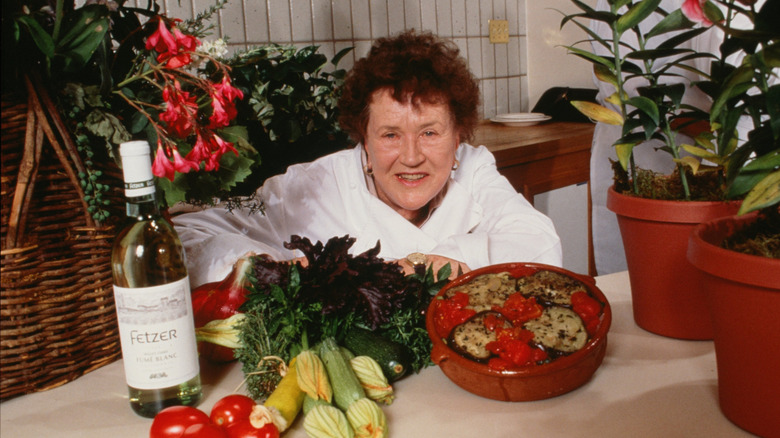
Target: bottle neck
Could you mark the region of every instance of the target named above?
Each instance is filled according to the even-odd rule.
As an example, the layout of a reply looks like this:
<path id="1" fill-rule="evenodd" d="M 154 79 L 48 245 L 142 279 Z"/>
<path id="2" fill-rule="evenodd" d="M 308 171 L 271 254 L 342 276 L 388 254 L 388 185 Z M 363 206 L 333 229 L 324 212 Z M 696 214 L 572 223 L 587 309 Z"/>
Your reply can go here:
<path id="1" fill-rule="evenodd" d="M 128 218 L 145 219 L 160 216 L 160 212 L 155 193 L 134 197 L 126 197 L 126 214 Z"/>

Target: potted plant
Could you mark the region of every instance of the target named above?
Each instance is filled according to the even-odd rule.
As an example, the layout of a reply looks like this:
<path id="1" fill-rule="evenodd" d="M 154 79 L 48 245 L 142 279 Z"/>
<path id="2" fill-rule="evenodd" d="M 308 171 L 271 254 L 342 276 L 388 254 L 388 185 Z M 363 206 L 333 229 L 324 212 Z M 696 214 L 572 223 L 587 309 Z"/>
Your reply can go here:
<path id="1" fill-rule="evenodd" d="M 776 110 L 780 97 L 780 32 L 775 23 L 780 11 L 779 3 L 745 1 L 743 5 L 725 4 L 726 16 L 724 20 L 707 2 L 685 2 L 701 19 L 723 29 L 725 37 L 720 60 L 735 52 L 744 55 L 738 64 L 723 63 L 722 77 L 713 88 L 714 102 L 710 120 L 725 123 L 746 114 L 751 120 L 746 138 L 736 149 L 733 155 L 729 188 L 733 195 L 746 194 L 738 215 L 718 219 L 698 225 L 690 237 L 688 257 L 692 264 L 702 271 L 713 323 L 720 406 L 725 415 L 738 426 L 761 436 L 771 436 L 780 430 L 780 421 L 774 408 L 780 404 L 780 373 L 780 351 L 764 346 L 780 344 L 780 322 L 772 312 L 780 307 L 780 114 Z M 748 24 L 738 27 L 730 24 L 740 16 Z"/>
<path id="2" fill-rule="evenodd" d="M 712 339 L 712 328 L 709 314 L 700 310 L 705 294 L 701 288 L 702 276 L 686 259 L 688 236 L 695 225 L 713 218 L 733 214 L 739 209 L 739 201 L 730 200 L 728 171 L 733 162 L 736 140 L 717 135 L 728 129 L 710 125 L 710 108 L 699 108 L 686 103 L 686 96 L 697 84 L 705 92 L 709 91 L 705 84 L 719 80 L 695 65 L 704 65 L 717 56 L 685 47 L 694 39 L 714 30 L 696 25 L 681 9 L 665 10 L 659 0 L 609 1 L 609 10 L 595 10 L 579 0 L 571 0 L 582 12 L 564 17 L 562 24 L 575 23 L 590 36 L 585 42 L 593 45 L 593 51 L 575 45 L 567 47 L 570 52 L 591 62 L 598 79 L 614 86 L 615 92 L 606 99 L 605 105 L 583 102 L 572 103 L 582 112 L 597 121 L 621 126 L 621 135 L 613 141 L 619 161 L 614 164 L 615 184 L 608 192 L 607 207 L 617 214 L 625 249 L 632 290 L 634 318 L 638 325 L 656 334 L 685 339 Z M 671 155 L 676 167 L 672 175 L 660 175 L 643 168 L 635 159 L 636 148 L 654 147 Z M 608 28 L 610 35 L 604 36 L 592 30 L 586 19 Z M 683 71 L 697 73 L 700 80 L 692 84 L 680 78 Z M 694 145 L 681 142 L 680 132 L 696 140 Z"/>
<path id="3" fill-rule="evenodd" d="M 116 152 L 117 145 L 132 138 L 148 140 L 157 151 L 153 168 L 167 199 L 194 195 L 194 187 L 185 185 L 181 175 L 221 172 L 219 179 L 230 185 L 242 177 L 240 162 L 250 160 L 239 130 L 233 124 L 236 103 L 243 94 L 231 84 L 229 68 L 201 48 L 199 38 L 206 32 L 201 21 L 216 10 L 216 6 L 196 20 L 184 22 L 161 15 L 156 1 L 148 1 L 146 7 L 125 6 L 124 1 L 55 1 L 13 0 L 2 2 L 3 60 L 2 84 L 3 110 L 2 181 L 3 195 L 2 276 L 2 312 L 15 329 L 3 331 L 3 359 L 0 399 L 57 386 L 120 357 L 111 283 L 110 254 L 116 220 L 123 216 L 122 187 Z M 21 135 L 5 135 L 10 127 Z M 216 193 L 224 186 L 208 186 Z"/>

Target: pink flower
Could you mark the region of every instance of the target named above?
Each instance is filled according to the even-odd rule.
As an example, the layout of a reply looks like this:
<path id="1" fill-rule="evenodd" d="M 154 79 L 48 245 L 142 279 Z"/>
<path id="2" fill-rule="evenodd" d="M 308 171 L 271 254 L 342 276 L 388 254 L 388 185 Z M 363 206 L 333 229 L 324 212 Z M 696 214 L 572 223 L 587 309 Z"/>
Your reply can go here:
<path id="1" fill-rule="evenodd" d="M 203 140 L 203 138 L 200 132 L 197 133 L 196 141 L 191 151 L 187 154 L 186 158 L 191 161 L 200 162 L 207 158 L 210 154 L 209 144 Z M 207 165 L 205 170 L 210 170 Z"/>
<path id="2" fill-rule="evenodd" d="M 196 96 L 190 96 L 190 92 L 182 91 L 178 81 L 174 81 L 174 86 L 167 85 L 163 91 L 163 99 L 165 102 L 165 112 L 161 113 L 159 117 L 161 121 L 166 122 L 169 132 L 181 138 L 185 138 L 191 134 L 196 122 L 197 107 Z"/>
<path id="3" fill-rule="evenodd" d="M 227 101 L 231 102 L 236 99 L 242 99 L 244 95 L 241 90 L 232 86 L 229 75 L 225 74 L 222 79 L 221 83 L 214 85 L 217 90 Z"/>
<path id="4" fill-rule="evenodd" d="M 213 110 L 212 115 L 209 119 L 210 121 L 209 128 L 216 128 L 228 126 L 231 120 L 237 116 L 237 111 L 234 100 L 243 98 L 243 92 L 237 88 L 233 87 L 227 74 L 225 74 L 221 82 L 214 85 L 214 92 L 210 93 L 212 98 L 212 106 Z"/>
<path id="5" fill-rule="evenodd" d="M 219 162 L 222 156 L 228 151 L 232 151 L 238 156 L 238 151 L 234 148 L 232 143 L 226 141 L 209 131 L 203 131 L 202 133 L 198 133 L 196 142 L 192 149 L 186 158 L 192 161 L 204 163 L 204 170 L 210 171 L 219 169 Z"/>
<path id="6" fill-rule="evenodd" d="M 166 67 L 172 69 L 176 69 L 189 64 L 191 61 L 191 57 L 189 53 L 183 52 L 179 53 L 173 52 L 158 54 L 157 61 L 163 65 L 164 62 Z"/>
<path id="7" fill-rule="evenodd" d="M 214 129 L 228 126 L 230 122 L 231 118 L 224 106 L 225 102 L 223 100 L 221 95 L 217 94 L 212 94 L 212 114 L 209 118 L 209 122 L 208 129 Z"/>
<path id="8" fill-rule="evenodd" d="M 690 20 L 694 22 L 701 23 L 706 26 L 710 26 L 713 24 L 706 16 L 703 9 L 704 5 L 709 0 L 684 0 L 681 9 L 684 15 Z"/>
<path id="9" fill-rule="evenodd" d="M 186 173 L 192 170 L 199 171 L 199 163 L 194 161 L 189 160 L 181 156 L 177 148 L 172 146 L 172 152 L 174 160 L 173 165 L 175 171 L 182 173 Z"/>
<path id="10" fill-rule="evenodd" d="M 155 154 L 155 158 L 152 166 L 153 174 L 158 177 L 162 178 L 164 177 L 173 182 L 175 175 L 175 170 L 173 165 L 167 157 L 161 141 L 158 141 L 158 146 Z"/>
<path id="11" fill-rule="evenodd" d="M 170 32 L 162 18 L 158 16 L 159 22 L 158 30 L 148 37 L 146 44 L 146 50 L 153 49 L 158 52 L 157 61 L 162 64 L 163 62 L 169 69 L 176 69 L 189 64 L 191 61 L 190 53 L 200 44 L 199 40 L 193 36 L 183 34 L 174 24 L 172 27 L 173 33 Z"/>
<path id="12" fill-rule="evenodd" d="M 191 35 L 186 35 L 181 32 L 175 25 L 173 28 L 173 34 L 177 44 L 179 48 L 188 51 L 194 51 L 201 42 L 195 37 Z"/>
<path id="13" fill-rule="evenodd" d="M 148 50 L 153 49 L 161 54 L 167 52 L 177 52 L 177 44 L 175 39 L 166 26 L 162 18 L 158 16 L 159 27 L 158 25 L 158 30 L 148 37 L 145 48 Z"/>

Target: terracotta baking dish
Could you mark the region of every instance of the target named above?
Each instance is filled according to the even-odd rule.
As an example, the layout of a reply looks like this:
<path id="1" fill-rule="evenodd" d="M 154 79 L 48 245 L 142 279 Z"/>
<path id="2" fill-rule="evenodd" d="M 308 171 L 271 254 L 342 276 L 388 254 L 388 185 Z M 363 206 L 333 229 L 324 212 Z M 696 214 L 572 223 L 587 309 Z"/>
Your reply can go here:
<path id="1" fill-rule="evenodd" d="M 607 334 L 610 328 L 612 315 L 610 306 L 605 296 L 596 286 L 594 278 L 577 274 L 567 270 L 549 265 L 526 263 L 510 263 L 489 266 L 472 271 L 459 277 L 446 285 L 432 301 L 427 311 L 426 324 L 429 335 L 433 343 L 431 358 L 451 381 L 467 391 L 486 398 L 504 401 L 529 401 L 551 398 L 571 391 L 588 382 L 601 364 L 605 354 L 607 343 Z M 603 304 L 603 310 L 598 327 L 585 346 L 572 354 L 558 358 L 549 363 L 538 365 L 533 365 L 510 371 L 498 371 L 489 369 L 487 365 L 466 358 L 457 353 L 446 345 L 446 334 L 437 333 L 433 321 L 435 303 L 438 297 L 482 274 L 509 271 L 514 278 L 530 275 L 539 270 L 549 270 L 570 276 L 584 283 L 591 295 Z"/>

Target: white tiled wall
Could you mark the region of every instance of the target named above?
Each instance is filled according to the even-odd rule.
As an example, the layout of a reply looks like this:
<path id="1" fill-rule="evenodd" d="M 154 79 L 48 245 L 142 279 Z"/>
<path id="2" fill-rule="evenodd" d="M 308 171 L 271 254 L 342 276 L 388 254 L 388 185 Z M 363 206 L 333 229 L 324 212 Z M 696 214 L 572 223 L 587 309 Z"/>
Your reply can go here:
<path id="1" fill-rule="evenodd" d="M 450 38 L 457 44 L 479 81 L 483 99 L 483 117 L 488 118 L 500 113 L 525 111 L 529 110 L 526 50 L 527 46 L 525 0 L 229 0 L 219 14 L 213 38 L 228 37 L 231 48 L 240 49 L 268 43 L 291 44 L 302 46 L 313 44 L 320 46 L 320 52 L 330 57 L 345 47 L 356 47 L 351 56 L 345 57 L 338 66 L 349 69 L 356 59 L 365 55 L 374 39 L 411 28 L 431 31 L 442 37 Z M 206 9 L 214 0 L 163 0 L 168 16 L 187 19 Z M 488 36 L 488 19 L 508 19 L 510 36 L 508 44 L 490 44 Z"/>

